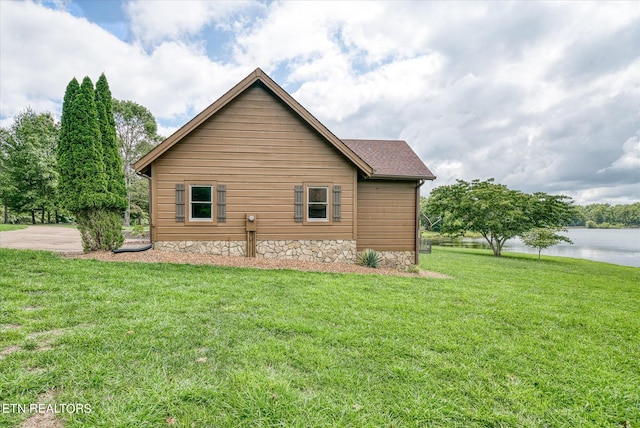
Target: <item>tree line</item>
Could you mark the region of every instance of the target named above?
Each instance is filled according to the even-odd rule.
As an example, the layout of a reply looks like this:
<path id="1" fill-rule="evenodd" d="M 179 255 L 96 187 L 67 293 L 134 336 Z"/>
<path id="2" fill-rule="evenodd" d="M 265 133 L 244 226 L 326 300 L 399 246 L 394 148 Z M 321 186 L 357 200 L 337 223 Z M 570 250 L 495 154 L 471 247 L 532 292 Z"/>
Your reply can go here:
<path id="1" fill-rule="evenodd" d="M 632 204 L 622 204 L 618 205 L 602 204 L 592 204 L 584 206 L 576 206 L 576 214 L 570 226 L 584 226 L 590 228 L 627 228 L 640 227 L 640 201 Z"/>
<path id="2" fill-rule="evenodd" d="M 80 147 L 77 143 L 82 138 L 76 126 L 86 126 L 76 123 L 72 126 L 75 134 L 70 137 L 50 112 L 39 113 L 30 108 L 26 108 L 14 117 L 12 123 L 5 128 L 0 128 L 0 203 L 3 223 L 46 223 L 73 222 L 78 220 L 63 200 L 60 171 L 65 159 L 60 159 L 57 154 L 66 137 L 74 147 Z M 101 76 L 91 94 L 94 105 L 97 128 L 88 131 L 84 138 L 114 145 L 113 156 L 103 160 L 103 169 L 118 168 L 124 176 L 124 212 L 122 222 L 127 227 L 131 222 L 140 223 L 148 221 L 148 182 L 135 174 L 133 163 L 163 139 L 157 133 L 157 125 L 154 115 L 145 107 L 132 101 L 112 98 L 105 78 Z M 85 176 L 84 181 L 90 181 L 102 174 L 94 171 L 95 175 Z M 70 84 L 74 93 L 82 86 L 76 81 Z M 90 103 L 88 85 L 86 81 L 85 104 Z M 68 99 L 66 111 L 71 109 L 71 103 Z M 83 167 L 90 167 L 84 161 Z M 112 136 L 110 129 L 116 130 Z M 98 95 L 102 91 L 106 95 Z"/>

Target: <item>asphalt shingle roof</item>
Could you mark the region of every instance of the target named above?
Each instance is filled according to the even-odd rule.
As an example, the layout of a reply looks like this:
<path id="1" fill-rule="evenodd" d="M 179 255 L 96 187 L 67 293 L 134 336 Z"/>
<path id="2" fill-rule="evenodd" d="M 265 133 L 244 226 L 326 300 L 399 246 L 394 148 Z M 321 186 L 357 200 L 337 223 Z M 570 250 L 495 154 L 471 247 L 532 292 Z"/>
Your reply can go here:
<path id="1" fill-rule="evenodd" d="M 404 140 L 371 140 L 349 139 L 341 139 L 352 151 L 373 168 L 373 173 L 372 178 L 382 178 L 419 179 L 432 180 L 436 178 L 411 148 Z"/>

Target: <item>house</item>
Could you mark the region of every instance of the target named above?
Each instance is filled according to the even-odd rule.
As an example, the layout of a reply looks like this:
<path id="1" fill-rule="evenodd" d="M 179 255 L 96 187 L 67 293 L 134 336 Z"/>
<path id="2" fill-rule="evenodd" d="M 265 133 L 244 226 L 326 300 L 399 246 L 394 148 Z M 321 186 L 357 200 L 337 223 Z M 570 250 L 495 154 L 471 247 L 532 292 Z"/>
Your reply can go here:
<path id="1" fill-rule="evenodd" d="M 379 252 L 385 265 L 400 267 L 418 262 L 419 204 L 420 185 L 435 178 L 405 141 L 343 140 L 338 138 L 260 69 L 256 70 L 134 164 L 136 171 L 150 180 L 150 207 L 151 237 L 155 249 L 237 256 L 295 259 L 328 262 L 355 262 L 358 252 L 370 247 Z"/>

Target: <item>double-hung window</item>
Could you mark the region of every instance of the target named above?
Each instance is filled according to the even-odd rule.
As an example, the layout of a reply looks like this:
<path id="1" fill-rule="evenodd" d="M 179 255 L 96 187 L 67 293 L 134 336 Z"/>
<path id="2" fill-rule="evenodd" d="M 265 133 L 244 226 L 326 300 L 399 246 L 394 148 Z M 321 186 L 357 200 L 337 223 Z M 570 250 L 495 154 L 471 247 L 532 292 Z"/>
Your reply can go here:
<path id="1" fill-rule="evenodd" d="M 327 185 L 312 183 L 303 183 L 294 186 L 294 206 L 293 215 L 294 221 L 305 224 L 326 225 L 341 221 L 342 214 L 342 185 Z"/>
<path id="2" fill-rule="evenodd" d="M 213 185 L 197 184 L 189 184 L 189 221 L 194 222 L 209 222 L 213 221 Z"/>
<path id="3" fill-rule="evenodd" d="M 307 187 L 307 221 L 313 222 L 316 221 L 329 221 L 329 196 L 328 187 L 314 186 Z"/>

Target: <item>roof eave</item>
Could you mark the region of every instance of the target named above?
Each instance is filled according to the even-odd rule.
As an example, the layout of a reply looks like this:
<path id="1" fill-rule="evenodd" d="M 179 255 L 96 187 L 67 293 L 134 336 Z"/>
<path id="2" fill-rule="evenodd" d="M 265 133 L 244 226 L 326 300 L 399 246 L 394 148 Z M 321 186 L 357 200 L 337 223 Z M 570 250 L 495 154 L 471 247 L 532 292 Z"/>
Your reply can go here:
<path id="1" fill-rule="evenodd" d="M 421 180 L 435 180 L 436 176 L 431 175 L 427 176 L 423 175 L 418 176 L 404 175 L 379 175 L 375 174 L 370 177 L 370 179 L 375 180 L 375 179 L 394 180 L 416 181 Z"/>

